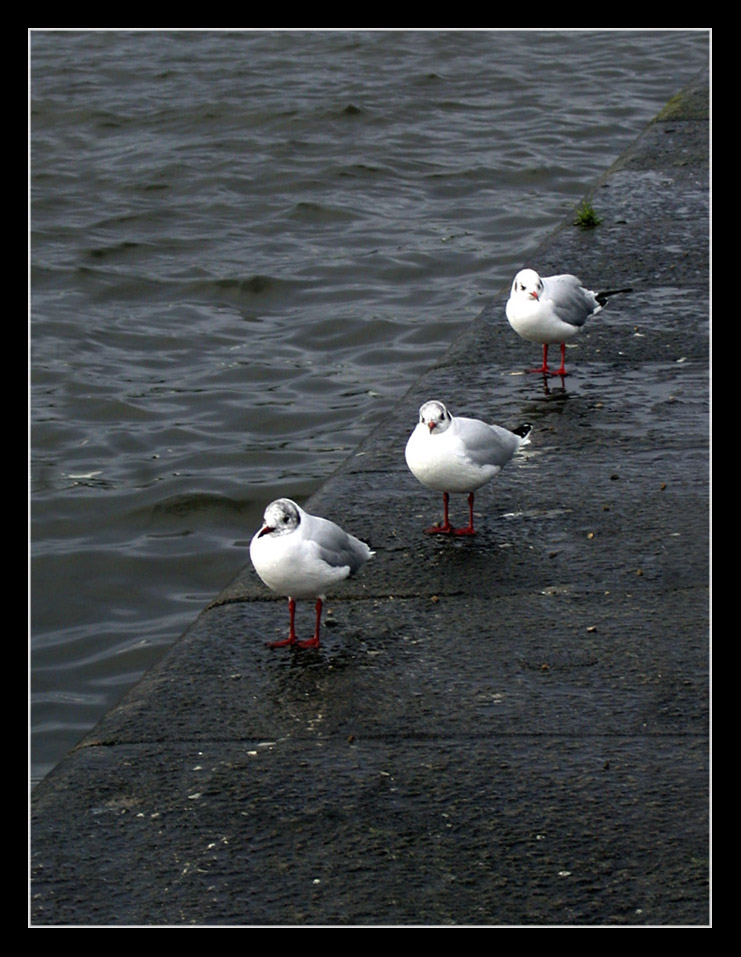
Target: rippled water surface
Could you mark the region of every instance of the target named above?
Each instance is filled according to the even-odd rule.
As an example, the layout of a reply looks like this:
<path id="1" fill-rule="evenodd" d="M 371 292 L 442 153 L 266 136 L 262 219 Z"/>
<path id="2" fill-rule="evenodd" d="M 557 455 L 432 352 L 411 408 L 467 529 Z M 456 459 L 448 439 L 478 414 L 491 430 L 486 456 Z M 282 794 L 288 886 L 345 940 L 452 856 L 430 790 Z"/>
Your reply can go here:
<path id="1" fill-rule="evenodd" d="M 32 773 L 42 777 L 127 689 L 248 561 L 247 546 L 266 502 L 280 493 L 301 499 L 315 489 L 498 291 L 663 105 L 708 63 L 708 38 L 704 32 L 107 32 L 31 33 L 31 559 Z"/>

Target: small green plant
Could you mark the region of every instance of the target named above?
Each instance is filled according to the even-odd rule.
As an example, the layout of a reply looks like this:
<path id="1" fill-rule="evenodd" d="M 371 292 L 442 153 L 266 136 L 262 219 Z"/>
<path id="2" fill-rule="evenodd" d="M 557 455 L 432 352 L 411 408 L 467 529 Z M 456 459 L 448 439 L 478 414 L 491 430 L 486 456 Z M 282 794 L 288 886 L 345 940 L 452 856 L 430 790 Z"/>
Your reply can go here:
<path id="1" fill-rule="evenodd" d="M 576 216 L 573 225 L 583 228 L 594 228 L 603 221 L 597 215 L 591 204 L 587 200 L 583 200 L 576 210 Z"/>

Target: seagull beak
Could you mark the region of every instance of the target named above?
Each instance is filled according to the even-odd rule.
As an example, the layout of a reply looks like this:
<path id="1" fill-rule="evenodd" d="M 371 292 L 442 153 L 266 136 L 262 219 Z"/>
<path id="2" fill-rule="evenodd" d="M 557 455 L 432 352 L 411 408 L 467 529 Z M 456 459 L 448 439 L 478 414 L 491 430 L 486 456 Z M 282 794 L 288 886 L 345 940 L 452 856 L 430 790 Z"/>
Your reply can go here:
<path id="1" fill-rule="evenodd" d="M 530 298 L 537 300 L 539 300 L 538 294 L 536 292 L 532 291 L 529 294 Z"/>
<path id="2" fill-rule="evenodd" d="M 427 423 L 430 433 L 435 429 L 436 425 L 435 421 L 431 421 Z"/>
<path id="3" fill-rule="evenodd" d="M 263 535 L 271 533 L 273 530 L 273 528 L 267 525 L 261 529 L 258 535 L 258 538 L 263 536 Z"/>

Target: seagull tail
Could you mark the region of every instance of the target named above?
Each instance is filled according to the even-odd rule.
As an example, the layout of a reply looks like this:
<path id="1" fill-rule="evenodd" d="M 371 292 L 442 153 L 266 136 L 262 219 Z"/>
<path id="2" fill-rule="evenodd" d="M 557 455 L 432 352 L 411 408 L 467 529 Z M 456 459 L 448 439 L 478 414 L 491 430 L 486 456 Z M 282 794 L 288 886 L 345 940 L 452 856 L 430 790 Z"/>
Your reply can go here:
<path id="1" fill-rule="evenodd" d="M 513 433 L 519 436 L 521 440 L 520 442 L 520 446 L 527 444 L 530 442 L 529 436 L 533 427 L 531 424 L 524 424 L 512 429 Z"/>
<path id="2" fill-rule="evenodd" d="M 610 297 L 619 294 L 630 293 L 634 290 L 631 288 L 624 288 L 622 289 L 608 290 L 597 293 L 595 297 L 599 304 L 604 307 Z"/>

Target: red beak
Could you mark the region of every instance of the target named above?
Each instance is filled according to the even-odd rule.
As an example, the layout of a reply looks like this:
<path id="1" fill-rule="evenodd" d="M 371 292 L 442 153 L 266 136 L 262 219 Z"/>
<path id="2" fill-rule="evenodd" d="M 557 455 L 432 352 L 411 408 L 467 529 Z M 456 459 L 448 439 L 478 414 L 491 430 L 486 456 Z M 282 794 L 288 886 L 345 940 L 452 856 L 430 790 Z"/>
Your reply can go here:
<path id="1" fill-rule="evenodd" d="M 264 526 L 260 531 L 258 535 L 258 538 L 263 536 L 265 534 L 269 533 L 273 531 L 273 528 L 269 526 Z"/>

